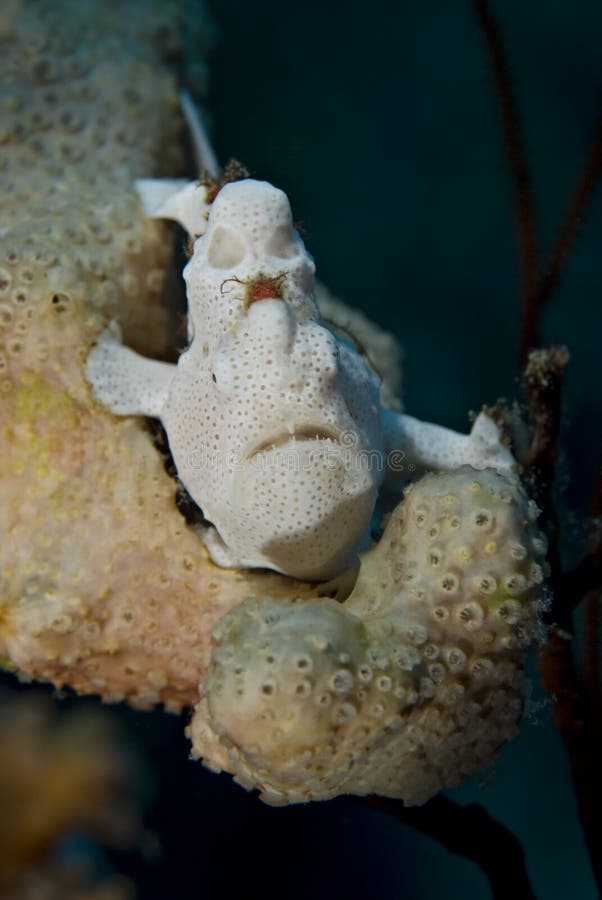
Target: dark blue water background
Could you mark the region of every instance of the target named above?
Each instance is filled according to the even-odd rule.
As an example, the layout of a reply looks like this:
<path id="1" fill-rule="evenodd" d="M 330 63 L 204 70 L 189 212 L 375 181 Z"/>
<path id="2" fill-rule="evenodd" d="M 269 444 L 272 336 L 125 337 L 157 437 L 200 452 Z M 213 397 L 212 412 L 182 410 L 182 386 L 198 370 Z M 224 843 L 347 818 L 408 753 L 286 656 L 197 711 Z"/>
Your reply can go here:
<path id="1" fill-rule="evenodd" d="M 318 275 L 335 293 L 397 334 L 405 348 L 405 405 L 411 414 L 464 430 L 467 410 L 516 392 L 520 305 L 517 287 L 516 219 L 499 118 L 484 42 L 467 1 L 327 3 L 311 0 L 301 4 L 214 0 L 213 11 L 220 31 L 211 66 L 212 88 L 209 101 L 219 156 L 241 158 L 254 176 L 268 179 L 286 191 L 317 263 Z M 506 43 L 534 185 L 542 245 L 548 253 L 602 110 L 602 8 L 591 0 L 524 3 L 519 0 L 494 3 Z M 297 817 L 297 850 L 288 849 L 283 896 L 344 896 L 343 883 L 358 897 L 489 897 L 484 877 L 470 863 L 453 858 L 427 839 L 344 800 L 312 814 L 305 810 L 270 813 L 288 827 Z M 563 747 L 552 725 L 549 705 L 544 705 L 523 727 L 519 739 L 505 749 L 485 787 L 478 780 L 452 794 L 459 802 L 477 800 L 523 840 L 534 888 L 540 897 L 588 900 L 596 895 L 581 840 Z M 567 533 L 574 539 L 578 532 L 573 511 L 584 512 L 602 436 L 600 377 L 602 270 L 602 195 L 598 190 L 557 295 L 544 318 L 544 341 L 568 344 L 572 356 L 566 396 L 564 491 Z M 267 876 L 274 858 L 259 829 L 252 839 Z M 314 876 L 317 865 L 326 867 L 322 882 Z M 534 699 L 543 699 L 534 679 Z"/>
<path id="2" fill-rule="evenodd" d="M 406 350 L 404 400 L 410 414 L 465 430 L 468 410 L 516 392 L 519 309 L 513 200 L 485 48 L 467 2 L 454 2 L 288 3 L 213 0 L 212 10 L 219 32 L 211 62 L 210 113 L 219 159 L 239 158 L 255 177 L 268 179 L 288 193 L 322 279 L 336 294 L 398 335 Z M 154 797 L 147 818 L 149 837 L 136 854 L 112 854 L 112 863 L 137 881 L 140 900 L 191 900 L 195 898 L 423 900 L 444 897 L 483 900 L 491 896 L 484 875 L 471 863 L 451 855 L 435 843 L 352 798 L 275 811 L 222 776 L 215 776 L 188 760 L 183 720 L 160 713 L 142 714 L 124 708 L 118 711 L 132 743 L 147 755 L 155 775 Z M 602 102 L 602 8 L 594 0 L 496 1 L 507 44 L 534 181 L 543 244 L 548 251 L 590 141 Z M 478 801 L 522 840 L 536 896 L 548 900 L 594 900 L 595 892 L 579 829 L 564 749 L 551 723 L 551 709 L 534 679 L 534 699 L 541 704 L 523 725 L 520 737 L 505 749 L 492 771 L 451 793 L 459 803 Z M 602 432 L 599 395 L 602 274 L 602 197 L 596 196 L 562 284 L 544 320 L 544 340 L 566 343 L 572 352 L 566 407 L 563 475 L 566 530 L 576 543 Z"/>

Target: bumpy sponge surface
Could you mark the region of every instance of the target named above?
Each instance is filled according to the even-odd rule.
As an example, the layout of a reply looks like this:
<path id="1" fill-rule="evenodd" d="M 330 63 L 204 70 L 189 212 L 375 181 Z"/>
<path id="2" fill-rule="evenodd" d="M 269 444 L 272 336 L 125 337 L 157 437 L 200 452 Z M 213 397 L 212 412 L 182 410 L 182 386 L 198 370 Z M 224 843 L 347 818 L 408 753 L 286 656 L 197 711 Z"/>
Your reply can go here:
<path id="1" fill-rule="evenodd" d="M 69 328 L 77 311 L 86 306 L 92 331 L 95 313 L 121 320 L 128 342 L 148 352 L 163 353 L 168 345 L 167 316 L 161 302 L 164 276 L 172 254 L 165 226 L 145 218 L 132 185 L 133 177 L 184 173 L 185 160 L 181 141 L 175 139 L 183 130 L 175 81 L 160 57 L 186 59 L 182 31 L 186 4 L 123 1 L 108 4 L 95 0 L 81 4 L 75 0 L 25 2 L 0 20 L 0 204 L 3 218 L 0 236 L 0 392 L 10 393 L 12 380 L 28 365 L 47 362 L 52 347 L 53 363 L 70 342 Z M 198 16 L 189 18 L 191 31 L 198 33 Z"/>
<path id="2" fill-rule="evenodd" d="M 347 602 L 247 600 L 224 618 L 214 632 L 217 644 L 204 686 L 204 697 L 190 729 L 196 751 L 211 767 L 229 770 L 243 785 L 259 788 L 268 803 L 286 803 L 328 798 L 340 793 L 375 793 L 417 804 L 492 762 L 503 742 L 514 735 L 524 702 L 523 664 L 526 648 L 536 635 L 542 602 L 545 544 L 535 525 L 536 511 L 516 481 L 487 469 L 481 473 L 467 467 L 453 473 L 428 476 L 407 490 L 405 501 L 394 511 L 380 544 L 364 557 L 358 583 Z"/>
<path id="3" fill-rule="evenodd" d="M 184 62 L 184 33 L 197 34 L 197 3 L 26 1 L 10 3 L 0 12 L 0 189 L 2 224 L 0 235 L 0 505 L 3 531 L 0 547 L 0 655 L 23 674 L 146 707 L 162 701 L 175 711 L 203 696 L 190 727 L 196 751 L 211 767 L 229 770 L 244 784 L 260 787 L 265 799 L 279 803 L 375 791 L 416 803 L 491 761 L 502 741 L 514 734 L 524 697 L 522 666 L 526 647 L 538 628 L 545 546 L 535 527 L 535 512 L 515 482 L 489 472 L 462 471 L 417 482 L 392 516 L 381 543 L 364 557 L 357 586 L 345 605 L 317 598 L 310 586 L 271 573 L 217 569 L 176 508 L 173 485 L 141 421 L 117 419 L 93 399 L 83 371 L 84 360 L 108 318 L 118 317 L 128 344 L 154 357 L 173 341 L 159 297 L 171 250 L 163 226 L 144 217 L 132 187 L 135 178 L 181 172 L 181 125 L 175 84 L 159 54 Z"/>
<path id="4" fill-rule="evenodd" d="M 84 360 L 108 319 L 118 318 L 128 344 L 154 357 L 175 343 L 160 296 L 171 261 L 172 243 L 166 227 L 144 216 L 133 183 L 139 177 L 184 174 L 184 129 L 175 79 L 166 59 L 198 86 L 204 71 L 189 66 L 187 40 L 199 60 L 206 23 L 199 2 L 28 0 L 0 5 L 0 522 L 0 657 L 25 675 L 147 707 L 161 701 L 174 709 L 193 702 L 209 652 L 210 630 L 223 612 L 252 591 L 277 594 L 291 585 L 271 574 L 259 582 L 212 566 L 202 545 L 176 508 L 174 486 L 142 420 L 119 420 L 94 400 L 84 374 Z"/>

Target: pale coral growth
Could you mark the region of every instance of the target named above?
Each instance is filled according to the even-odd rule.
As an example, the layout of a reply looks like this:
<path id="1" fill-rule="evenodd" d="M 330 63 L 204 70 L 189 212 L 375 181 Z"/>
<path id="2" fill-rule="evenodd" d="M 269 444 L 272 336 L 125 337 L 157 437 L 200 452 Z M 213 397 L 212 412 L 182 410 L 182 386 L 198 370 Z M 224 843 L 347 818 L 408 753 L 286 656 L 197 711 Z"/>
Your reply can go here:
<path id="1" fill-rule="evenodd" d="M 211 767 L 231 771 L 242 785 L 259 788 L 265 801 L 277 804 L 329 798 L 340 793 L 379 794 L 418 804 L 492 762 L 503 742 L 515 736 L 524 701 L 523 661 L 540 625 L 542 546 L 531 506 L 517 481 L 489 470 L 479 472 L 467 467 L 452 473 L 427 476 L 406 491 L 406 499 L 396 509 L 379 544 L 363 557 L 357 585 L 345 604 L 327 600 L 283 602 L 247 600 L 227 615 L 215 630 L 217 645 L 202 689 L 203 697 L 190 727 L 195 752 Z"/>
<path id="2" fill-rule="evenodd" d="M 198 702 L 200 681 L 205 693 L 191 726 L 196 753 L 214 768 L 226 768 L 273 803 L 375 791 L 416 803 L 490 761 L 503 740 L 514 734 L 522 706 L 522 667 L 526 644 L 533 638 L 544 570 L 542 545 L 533 523 L 535 514 L 513 480 L 467 470 L 419 482 L 393 514 L 382 542 L 364 558 L 357 586 L 346 604 L 319 598 L 314 587 L 271 572 L 221 569 L 211 563 L 198 535 L 177 510 L 175 490 L 142 419 L 119 419 L 94 399 L 82 372 L 87 353 L 110 318 L 118 318 L 128 344 L 159 356 L 172 341 L 159 292 L 172 255 L 165 227 L 144 217 L 133 187 L 134 179 L 182 170 L 180 121 L 174 80 L 159 60 L 158 47 L 170 56 L 183 52 L 173 5 L 145 4 L 145 17 L 130 15 L 114 30 L 115 8 L 134 10 L 137 4 L 70 4 L 71 15 L 57 24 L 51 2 L 24 3 L 12 21 L 2 61 L 3 154 L 0 166 L 3 224 L 0 240 L 0 504 L 4 533 L 0 548 L 0 652 L 20 674 L 147 708 L 161 701 L 174 711 Z M 278 651 L 269 662 L 266 641 Z"/>
<path id="3" fill-rule="evenodd" d="M 172 255 L 164 226 L 143 216 L 133 185 L 134 176 L 181 169 L 180 115 L 174 79 L 161 63 L 158 51 L 183 52 L 177 7 L 149 3 L 141 16 L 136 3 L 122 3 L 126 15 L 115 30 L 116 7 L 110 13 L 102 3 L 69 3 L 69 15 L 57 19 L 53 3 L 24 3 L 2 57 L 3 82 L 0 103 L 7 112 L 0 175 L 3 229 L 0 239 L 0 436 L 2 443 L 0 503 L 4 533 L 0 548 L 0 652 L 27 675 L 144 706 L 162 701 L 175 709 L 195 701 L 197 683 L 208 658 L 210 630 L 218 617 L 251 590 L 283 591 L 276 577 L 243 580 L 238 572 L 223 573 L 208 564 L 205 551 L 176 508 L 174 488 L 141 420 L 119 421 L 94 401 L 83 375 L 83 360 L 107 318 L 117 313 L 127 338 L 142 351 L 157 353 L 166 347 L 170 332 L 157 288 Z M 62 129 L 72 133 L 77 115 L 88 124 L 75 135 L 82 157 L 64 162 L 59 151 Z M 188 9 L 187 29 L 199 29 L 200 19 Z M 140 280 L 133 294 L 122 279 L 125 273 Z M 20 65 L 24 54 L 30 62 L 27 71 Z"/>
<path id="4" fill-rule="evenodd" d="M 108 700 L 126 699 L 145 708 L 162 701 L 174 710 L 195 702 L 198 682 L 209 658 L 211 629 L 222 614 L 250 593 L 281 596 L 291 591 L 291 582 L 270 572 L 244 576 L 238 571 L 219 569 L 209 562 L 204 547 L 182 518 L 174 502 L 175 485 L 167 475 L 146 431 L 136 420 L 117 421 L 90 401 L 80 403 L 38 377 L 30 376 L 3 403 L 3 412 L 10 425 L 10 440 L 5 443 L 0 498 L 6 531 L 2 543 L 0 641 L 3 655 L 26 674 L 70 686 L 82 693 L 98 693 Z M 300 584 L 296 590 L 306 596 L 310 589 Z"/>
<path id="5" fill-rule="evenodd" d="M 24 885 L 32 881 L 53 883 L 60 874 L 60 867 L 52 862 L 51 849 L 58 840 L 73 833 L 84 832 L 105 843 L 121 847 L 131 846 L 139 832 L 140 824 L 134 778 L 134 758 L 122 749 L 117 735 L 100 713 L 78 710 L 59 716 L 50 699 L 40 694 L 11 695 L 5 690 L 0 695 L 0 806 L 0 897 L 10 897 L 18 884 L 19 896 L 28 896 Z"/>
<path id="6" fill-rule="evenodd" d="M 10 381 L 34 361 L 59 376 L 69 367 L 74 315 L 86 308 L 82 342 L 91 341 L 104 315 L 117 315 L 136 346 L 159 353 L 166 349 L 167 314 L 161 303 L 161 277 L 148 284 L 149 265 L 163 277 L 172 255 L 164 227 L 145 218 L 131 187 L 132 173 L 159 173 L 164 164 L 171 171 L 182 171 L 185 163 L 180 142 L 169 139 L 181 123 L 174 79 L 156 58 L 161 45 L 156 36 L 164 28 L 177 39 L 175 12 L 151 3 L 143 15 L 128 1 L 109 7 L 99 2 L 62 4 L 60 17 L 51 2 L 24 2 L 6 25 L 2 49 L 2 81 L 0 85 L 1 203 L 3 228 L 0 237 L 0 293 L 4 370 L 0 375 L 0 389 L 8 392 Z M 121 15 L 120 29 L 113 28 L 115 16 Z M 48 359 L 47 346 L 53 346 L 52 361 Z"/>
<path id="7" fill-rule="evenodd" d="M 25 876 L 14 886 L 0 891 L 0 900 L 135 900 L 136 890 L 131 881 L 121 876 L 115 876 L 105 879 L 99 884 L 90 885 L 86 884 L 85 874 L 51 866 L 46 869 Z"/>

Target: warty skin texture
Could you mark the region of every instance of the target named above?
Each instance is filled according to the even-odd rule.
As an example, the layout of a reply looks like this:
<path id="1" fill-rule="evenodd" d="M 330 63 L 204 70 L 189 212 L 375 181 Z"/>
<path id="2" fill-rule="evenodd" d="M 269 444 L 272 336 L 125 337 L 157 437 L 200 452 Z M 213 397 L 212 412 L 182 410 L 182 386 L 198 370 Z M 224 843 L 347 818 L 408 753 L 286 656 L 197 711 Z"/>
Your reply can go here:
<path id="1" fill-rule="evenodd" d="M 84 375 L 84 361 L 110 319 L 118 320 L 126 342 L 142 353 L 161 357 L 170 342 L 160 288 L 171 261 L 166 227 L 144 215 L 132 186 L 135 178 L 180 172 L 182 131 L 175 82 L 159 61 L 156 41 L 142 37 L 154 22 L 151 3 L 135 41 L 107 24 L 107 44 L 86 29 L 86 15 L 99 16 L 96 4 L 73 6 L 66 31 L 53 20 L 53 4 L 36 3 L 10 22 L 4 102 L 14 111 L 14 122 L 3 136 L 6 163 L 1 173 L 7 228 L 0 238 L 1 441 L 0 506 L 4 531 L 0 549 L 0 654 L 20 674 L 147 708 L 161 702 L 174 712 L 198 703 L 191 728 L 195 752 L 213 767 L 232 771 L 243 784 L 263 786 L 264 798 L 279 803 L 372 789 L 416 803 L 493 758 L 501 742 L 514 733 L 521 706 L 524 645 L 532 635 L 541 586 L 530 581 L 505 620 L 478 600 L 484 620 L 485 662 L 462 671 L 455 683 L 448 660 L 440 687 L 431 672 L 414 688 L 415 669 L 432 665 L 457 636 L 428 618 L 434 601 L 433 573 L 417 530 L 405 542 L 391 534 L 363 558 L 358 585 L 346 605 L 319 598 L 314 586 L 270 572 L 218 568 L 175 506 L 175 488 L 141 418 L 118 418 L 94 398 Z M 308 635 L 318 634 L 311 663 L 333 697 L 339 719 L 315 714 L 313 757 L 298 743 L 295 726 L 303 702 L 312 703 L 318 684 L 309 685 L 283 709 L 290 718 L 291 762 L 285 767 L 272 725 L 258 733 L 254 711 L 279 718 L 282 706 L 257 708 L 272 695 L 279 705 L 287 694 L 262 693 L 264 656 L 253 651 L 264 627 L 277 644 L 306 646 Z M 496 556 L 500 582 L 541 559 L 527 505 L 512 478 L 505 491 L 494 490 L 492 505 L 510 502 Z M 385 714 L 405 723 L 393 744 L 379 715 L 367 737 L 354 729 L 366 716 L 368 699 L 358 695 L 357 675 L 372 645 L 377 655 L 367 663 Z M 232 720 L 231 692 L 238 689 L 224 673 L 230 646 L 242 659 L 248 694 Z M 468 540 L 462 578 L 468 583 L 490 558 L 479 531 Z M 422 599 L 395 585 L 396 571 L 409 573 L 410 562 L 427 582 Z M 90 119 L 101 132 L 76 127 L 80 96 L 97 107 Z M 443 697 L 444 686 L 450 686 L 455 738 L 443 742 L 445 758 L 436 757 L 450 720 Z M 143 68 L 140 92 L 132 99 L 114 90 L 131 84 L 131 66 Z M 412 668 L 398 668 L 395 687 L 385 662 L 402 648 Z M 15 52 L 26 41 L 32 69 L 20 76 Z M 413 503 L 439 483 L 434 476 L 412 488 Z M 123 78 L 103 79 L 103 67 L 124 64 Z M 466 521 L 486 503 L 470 494 Z M 456 730 L 463 720 L 472 723 L 465 744 Z M 515 541 L 527 550 L 517 563 L 509 548 Z M 341 759 L 352 761 L 352 776 L 341 778 Z M 501 721 L 477 699 L 482 689 Z M 434 633 L 423 643 L 415 623 Z M 474 679 L 494 669 L 481 690 Z M 344 659 L 332 657 L 329 634 Z M 387 747 L 401 764 L 387 765 Z M 21 109 L 27 111 L 27 128 L 20 126 Z M 398 623 L 413 622 L 413 636 Z M 462 593 L 455 605 L 475 600 Z M 451 665 L 466 664 L 458 653 Z M 406 691 L 402 704 L 394 688 Z M 326 768 L 317 776 L 316 759 Z M 111 128 L 102 127 L 109 110 Z M 89 170 L 94 149 L 97 168 Z"/>
<path id="2" fill-rule="evenodd" d="M 468 436 L 402 414 L 381 404 L 379 379 L 355 347 L 335 334 L 323 320 L 314 297 L 314 263 L 294 227 L 287 195 L 267 182 L 244 179 L 224 185 L 214 198 L 205 183 L 143 182 L 142 199 L 152 215 L 174 217 L 195 236 L 193 253 L 184 271 L 189 309 L 189 345 L 174 366 L 145 358 L 122 345 L 114 326 L 103 334 L 87 360 L 86 373 L 96 397 L 117 414 L 141 414 L 161 418 L 180 479 L 213 526 L 203 535 L 213 560 L 222 566 L 267 567 L 307 581 L 334 578 L 355 562 L 358 551 L 369 546 L 371 520 L 380 487 L 391 472 L 390 460 L 401 452 L 406 467 L 453 469 L 463 464 L 509 471 L 515 461 L 500 440 L 496 425 L 482 412 Z"/>
<path id="3" fill-rule="evenodd" d="M 208 544 L 214 560 L 222 565 L 267 567 L 309 580 L 322 580 L 337 575 L 354 561 L 354 551 L 366 534 L 383 473 L 378 380 L 356 353 L 325 328 L 312 294 L 314 266 L 293 226 L 289 203 L 283 192 L 264 182 L 247 179 L 222 187 L 212 206 L 206 233 L 198 241 L 185 273 L 188 292 L 190 345 L 174 367 L 146 360 L 111 340 L 103 339 L 90 355 L 86 370 L 97 396 L 115 412 L 158 414 L 165 426 L 179 477 L 219 534 L 211 530 Z M 255 290 L 262 290 L 261 300 L 246 297 Z M 380 456 L 381 467 L 372 464 L 370 453 Z"/>

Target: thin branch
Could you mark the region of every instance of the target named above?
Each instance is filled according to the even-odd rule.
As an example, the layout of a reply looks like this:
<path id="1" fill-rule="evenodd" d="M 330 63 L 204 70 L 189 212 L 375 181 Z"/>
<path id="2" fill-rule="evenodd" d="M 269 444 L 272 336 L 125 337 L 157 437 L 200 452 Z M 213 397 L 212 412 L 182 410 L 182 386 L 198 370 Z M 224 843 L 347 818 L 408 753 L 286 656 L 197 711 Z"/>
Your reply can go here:
<path id="1" fill-rule="evenodd" d="M 584 635 L 585 650 L 584 657 L 584 673 L 586 701 L 592 720 L 592 725 L 596 731 L 596 742 L 602 749 L 602 702 L 600 660 L 600 608 L 602 601 L 602 590 L 599 585 L 597 590 L 590 592 L 586 598 L 585 604 Z"/>
<path id="2" fill-rule="evenodd" d="M 599 504 L 602 475 L 599 480 L 592 511 L 593 515 L 587 556 L 571 573 L 565 574 L 560 557 L 558 515 L 553 496 L 557 457 L 557 441 L 560 428 L 563 383 L 569 356 L 565 348 L 530 351 L 522 383 L 528 408 L 531 440 L 523 461 L 529 487 L 542 511 L 540 522 L 550 541 L 548 557 L 553 595 L 551 607 L 547 614 L 548 637 L 539 654 L 538 667 L 545 690 L 553 699 L 554 720 L 565 744 L 574 787 L 580 820 L 596 883 L 602 893 L 602 849 L 598 836 L 602 831 L 602 780 L 600 766 L 602 755 L 598 706 L 590 707 L 587 692 L 573 659 L 573 611 L 592 587 L 599 583 L 600 565 Z"/>
<path id="3" fill-rule="evenodd" d="M 471 860 L 479 866 L 488 879 L 494 900 L 506 900 L 511 897 L 515 900 L 536 900 L 526 871 L 523 847 L 513 833 L 490 816 L 483 807 L 477 804 L 463 806 L 439 794 L 422 807 L 405 807 L 401 801 L 377 797 L 366 798 L 366 803 L 385 812 L 438 842 L 450 852 Z"/>
<path id="4" fill-rule="evenodd" d="M 567 599 L 567 609 L 572 612 L 588 594 L 599 592 L 602 579 L 602 545 L 599 544 L 595 550 L 587 554 L 575 568 L 562 577 L 562 593 Z"/>
<path id="5" fill-rule="evenodd" d="M 602 852 L 598 835 L 602 833 L 602 781 L 600 767 L 602 752 L 597 708 L 592 709 L 588 703 L 588 695 L 574 662 L 572 647 L 573 632 L 572 611 L 594 583 L 600 567 L 598 530 L 593 525 L 587 555 L 579 566 L 568 575 L 564 573 L 559 553 L 559 523 L 553 495 L 557 456 L 557 442 L 560 426 L 563 382 L 569 355 L 564 347 L 551 349 L 531 351 L 522 381 L 529 413 L 531 442 L 522 460 L 530 488 L 542 510 L 540 523 L 549 538 L 550 585 L 553 591 L 552 605 L 547 614 L 548 637 L 539 654 L 538 667 L 545 690 L 553 699 L 554 720 L 565 744 L 578 806 L 579 815 L 596 882 L 602 891 Z M 596 515 L 591 522 L 600 521 Z"/>
<path id="6" fill-rule="evenodd" d="M 531 351 L 521 380 L 521 387 L 528 411 L 528 423 L 530 435 L 530 443 L 520 461 L 524 468 L 530 494 L 541 509 L 540 526 L 549 539 L 548 559 L 552 573 L 552 580 L 556 583 L 563 578 L 559 547 L 559 522 L 553 495 L 555 480 L 562 406 L 562 394 L 569 354 L 565 347 L 553 347 Z M 567 627 L 567 615 L 570 622 L 570 611 L 563 611 L 562 618 L 563 627 Z M 559 611 L 554 607 L 553 617 L 556 622 L 560 619 Z"/>
<path id="7" fill-rule="evenodd" d="M 602 749 L 602 691 L 600 665 L 600 625 L 602 598 L 602 458 L 599 464 L 593 492 L 587 546 L 588 554 L 584 561 L 586 573 L 591 577 L 583 594 L 586 595 L 584 624 L 585 632 L 584 676 L 587 706 L 592 718 L 592 724 L 596 731 L 596 739 L 598 746 Z"/>
<path id="8" fill-rule="evenodd" d="M 572 657 L 571 634 L 555 629 L 550 633 L 546 644 L 540 652 L 538 663 L 539 672 L 546 691 L 554 700 L 553 712 L 555 724 L 563 739 L 566 748 L 581 822 L 597 888 L 602 892 L 602 843 L 599 837 L 602 833 L 602 783 L 600 768 L 602 750 L 598 739 L 599 725 L 589 711 L 580 677 L 577 672 Z"/>
<path id="9" fill-rule="evenodd" d="M 557 454 L 557 444 L 560 427 L 563 383 L 570 356 L 566 346 L 553 346 L 540 350 L 531 350 L 521 380 L 522 390 L 528 410 L 531 440 L 527 454 L 520 461 L 525 468 L 531 469 L 536 465 L 540 467 L 545 463 L 545 476 L 541 489 L 548 497 L 551 492 Z"/>
<path id="10" fill-rule="evenodd" d="M 574 190 L 569 200 L 569 204 L 539 290 L 534 298 L 530 314 L 534 321 L 532 343 L 522 349 L 526 350 L 535 345 L 537 331 L 537 321 L 558 284 L 576 240 L 580 226 L 593 195 L 602 171 L 602 116 L 598 123 L 588 158 Z M 528 341 L 525 334 L 523 340 Z"/>
<path id="11" fill-rule="evenodd" d="M 519 274 L 523 311 L 521 333 L 521 361 L 526 362 L 529 351 L 539 344 L 541 314 L 557 287 L 579 232 L 579 228 L 602 172 L 602 116 L 599 120 L 589 154 L 581 174 L 569 200 L 568 206 L 548 263 L 540 279 L 541 265 L 539 253 L 536 218 L 530 177 L 520 133 L 518 112 L 507 61 L 498 26 L 487 0 L 472 0 L 474 12 L 487 44 L 494 81 L 501 112 L 505 146 L 509 165 L 514 181 L 519 237 Z"/>
<path id="12" fill-rule="evenodd" d="M 521 139 L 518 110 L 506 57 L 497 23 L 486 0 L 472 0 L 475 14 L 487 45 L 496 92 L 500 107 L 505 145 L 510 169 L 513 176 L 518 223 L 519 265 L 520 290 L 523 306 L 523 334 L 528 335 L 527 348 L 537 345 L 537 317 L 534 313 L 535 299 L 539 290 L 540 267 L 535 209 L 528 166 Z"/>
<path id="13" fill-rule="evenodd" d="M 587 162 L 574 190 L 547 267 L 540 281 L 536 222 L 526 163 L 520 140 L 516 107 L 498 29 L 486 0 L 473 0 L 474 9 L 487 43 L 503 120 L 505 141 L 516 192 L 519 231 L 520 275 L 523 312 L 521 335 L 521 359 L 526 363 L 522 384 L 529 416 L 528 426 L 529 440 L 524 442 L 524 426 L 514 421 L 515 447 L 522 447 L 521 460 L 530 491 L 541 509 L 540 525 L 549 537 L 550 583 L 555 594 L 547 615 L 548 639 L 539 656 L 539 669 L 545 689 L 554 700 L 554 719 L 566 745 L 580 818 L 596 881 L 602 892 L 602 848 L 596 835 L 602 834 L 602 780 L 599 767 L 602 756 L 602 728 L 600 722 L 599 642 L 602 556 L 600 530 L 602 511 L 602 474 L 597 482 L 587 552 L 581 563 L 569 574 L 562 569 L 559 546 L 559 519 L 554 497 L 563 383 L 569 352 L 564 348 L 534 350 L 538 343 L 541 313 L 556 288 L 575 241 L 580 224 L 602 171 L 602 117 L 599 122 Z M 573 609 L 586 598 L 585 685 L 576 669 L 572 654 Z"/>

